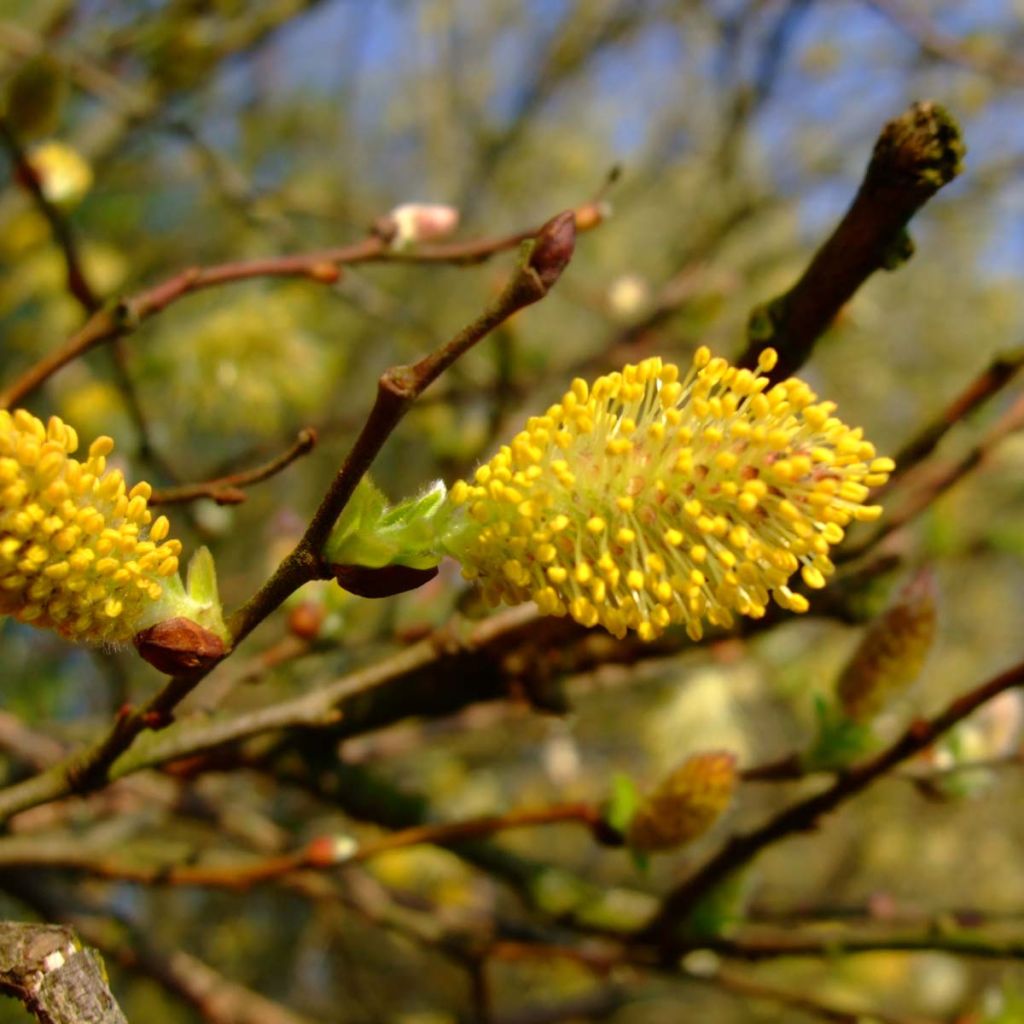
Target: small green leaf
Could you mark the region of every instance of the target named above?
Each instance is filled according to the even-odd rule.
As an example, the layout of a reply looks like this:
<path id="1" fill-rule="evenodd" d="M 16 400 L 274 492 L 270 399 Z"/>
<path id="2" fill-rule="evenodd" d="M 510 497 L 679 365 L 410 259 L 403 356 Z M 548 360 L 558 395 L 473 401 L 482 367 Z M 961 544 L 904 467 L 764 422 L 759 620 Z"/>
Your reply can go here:
<path id="1" fill-rule="evenodd" d="M 616 773 L 612 780 L 612 789 L 605 813 L 605 819 L 611 827 L 622 833 L 625 833 L 639 805 L 640 797 L 634 782 L 631 778 L 621 773 Z"/>

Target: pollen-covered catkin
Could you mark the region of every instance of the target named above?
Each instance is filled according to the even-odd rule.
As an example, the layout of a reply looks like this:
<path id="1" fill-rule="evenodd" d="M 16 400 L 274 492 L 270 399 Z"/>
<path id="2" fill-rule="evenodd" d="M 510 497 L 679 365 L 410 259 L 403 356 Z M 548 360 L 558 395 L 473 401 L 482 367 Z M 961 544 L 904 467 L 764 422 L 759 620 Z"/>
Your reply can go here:
<path id="1" fill-rule="evenodd" d="M 152 487 L 143 481 L 129 490 L 120 470 L 106 468 L 113 442 L 108 436 L 93 441 L 83 462 L 71 457 L 79 446 L 76 431 L 55 416 L 45 423 L 24 410 L 0 411 L 0 612 L 32 625 L 52 629 L 72 641 L 95 644 L 129 643 L 146 613 L 162 595 L 166 579 L 177 575 L 181 543 L 168 537 L 169 523 L 164 515 L 154 519 L 148 505 Z"/>
<path id="2" fill-rule="evenodd" d="M 619 638 L 629 630 L 650 641 L 672 624 L 682 624 L 694 641 L 702 637 L 705 622 L 729 628 L 736 614 L 763 617 L 770 599 L 795 613 L 808 610 L 808 599 L 787 585 L 798 570 L 808 589 L 822 588 L 834 568 L 828 554 L 852 520 L 875 520 L 882 509 L 866 503 L 871 489 L 885 483 L 894 462 L 878 456 L 861 431 L 834 417 L 835 403 L 820 400 L 805 382 L 794 377 L 771 386 L 764 374 L 775 365 L 776 352 L 764 350 L 757 370 L 734 368 L 702 346 L 687 373 L 654 357 L 588 384 L 578 378 L 559 402 L 535 418 L 472 477 L 451 487 L 450 502 L 457 508 L 442 544 L 492 603 L 534 600 L 543 613 L 571 617 L 585 626 L 601 625 Z"/>

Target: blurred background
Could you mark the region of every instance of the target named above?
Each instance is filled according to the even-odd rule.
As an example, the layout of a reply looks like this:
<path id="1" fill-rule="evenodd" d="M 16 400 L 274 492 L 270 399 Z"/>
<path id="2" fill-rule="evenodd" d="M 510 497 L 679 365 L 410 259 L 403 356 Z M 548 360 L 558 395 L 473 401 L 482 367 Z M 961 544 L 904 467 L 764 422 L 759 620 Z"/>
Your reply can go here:
<path id="1" fill-rule="evenodd" d="M 375 479 L 395 499 L 467 472 L 570 382 L 655 353 L 684 364 L 699 343 L 726 357 L 742 352 L 750 309 L 790 287 L 853 198 L 881 126 L 919 98 L 940 102 L 959 120 L 969 150 L 964 171 L 911 224 L 917 254 L 892 273 L 875 275 L 843 311 L 801 374 L 885 453 L 894 453 L 994 360 L 1024 344 L 1024 5 L 1018 0 L 272 0 L 0 0 L 0 77 L 7 83 L 30 63 L 55 101 L 26 124 L 24 141 L 76 236 L 87 275 L 102 296 L 131 294 L 188 266 L 336 246 L 362 238 L 375 220 L 405 201 L 451 203 L 462 214 L 457 238 L 500 237 L 600 196 L 610 216 L 579 240 L 573 264 L 552 294 L 488 338 L 432 387 L 396 431 L 376 464 Z M 1024 438 L 1010 434 L 975 471 L 895 537 L 899 565 L 803 620 L 694 648 L 682 637 L 605 669 L 550 668 L 561 714 L 508 700 L 315 748 L 342 768 L 337 799 L 239 765 L 178 780 L 154 775 L 159 800 L 132 790 L 27 813 L 14 829 L 112 850 L 146 837 L 164 858 L 282 850 L 320 833 L 374 836 L 374 811 L 406 799 L 419 815 L 447 820 L 568 800 L 603 800 L 619 772 L 647 787 L 690 751 L 726 748 L 750 766 L 808 745 L 817 698 L 829 696 L 865 622 L 921 564 L 935 572 L 939 628 L 922 677 L 877 723 L 883 737 L 1019 658 L 1024 585 Z M 35 414 L 64 416 L 85 439 L 110 433 L 129 477 L 161 485 L 209 478 L 274 456 L 310 425 L 321 439 L 312 453 L 232 507 L 201 501 L 169 510 L 176 537 L 213 549 L 227 608 L 246 600 L 297 538 L 372 404 L 377 376 L 392 363 L 414 360 L 475 317 L 508 277 L 510 255 L 467 267 L 392 264 L 351 267 L 337 284 L 254 280 L 181 299 L 126 339 L 68 365 L 27 402 Z M 472 972 L 437 936 L 411 940 L 403 924 L 545 920 L 590 899 L 596 919 L 634 920 L 731 830 L 754 823 L 800 788 L 744 784 L 729 819 L 714 835 L 641 871 L 624 851 L 603 849 L 572 826 L 516 831 L 491 842 L 534 866 L 526 884 L 432 846 L 396 852 L 339 876 L 337 901 L 275 886 L 237 893 L 101 882 L 62 872 L 0 872 L 0 919 L 81 914 L 113 931 L 107 953 L 116 992 L 130 1021 L 240 1020 L 185 996 L 142 955 L 119 959 L 110 948 L 140 949 L 166 965 L 174 950 L 298 1015 L 263 1019 L 438 1024 L 475 1020 Z M 812 833 L 774 846 L 743 880 L 747 918 L 772 923 L 893 919 L 931 935 L 956 911 L 1024 935 L 1019 703 L 1013 690 L 931 754 L 931 766 L 981 760 L 987 767 L 944 773 L 928 784 L 889 778 Z M 275 615 L 191 701 L 195 714 L 267 705 L 323 685 L 451 619 L 485 614 L 447 566 L 429 588 L 377 603 L 312 586 L 293 602 L 314 608 L 320 632 L 308 650 L 267 658 L 288 640 L 288 612 Z M 1011 958 L 964 958 L 938 940 L 928 950 L 772 960 L 749 971 L 765 983 L 922 1020 L 1020 1021 L 1024 971 Z M 566 959 L 489 965 L 494 1020 L 745 1021 L 821 1019 L 687 974 L 595 973 Z M 27 768 L 8 739 L 14 723 L 71 744 L 95 735 L 120 704 L 152 694 L 160 678 L 130 653 L 74 650 L 52 635 L 0 622 L 1 779 L 16 781 Z M 47 225 L 6 161 L 0 175 L 0 365 L 6 382 L 59 345 L 83 320 Z M 957 460 L 1015 398 L 1013 385 L 946 437 L 935 459 Z M 0 1002 L 0 1021 L 28 1019 L 17 1004 Z M 543 1016 L 541 1010 L 575 1000 L 581 1013 Z"/>

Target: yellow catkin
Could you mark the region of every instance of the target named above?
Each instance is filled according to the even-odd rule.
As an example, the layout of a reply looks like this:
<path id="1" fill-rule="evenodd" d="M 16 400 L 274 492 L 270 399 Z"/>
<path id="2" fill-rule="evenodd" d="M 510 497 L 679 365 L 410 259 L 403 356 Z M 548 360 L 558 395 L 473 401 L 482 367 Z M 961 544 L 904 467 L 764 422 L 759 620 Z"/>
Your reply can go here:
<path id="1" fill-rule="evenodd" d="M 692 841 L 707 832 L 728 808 L 737 782 L 736 757 L 729 752 L 715 751 L 695 754 L 678 766 L 641 802 L 628 827 L 627 842 L 638 851 L 655 851 L 672 849 Z"/>
<path id="2" fill-rule="evenodd" d="M 77 432 L 55 416 L 45 423 L 24 410 L 0 411 L 0 613 L 41 628 L 49 628 L 76 642 L 116 645 L 130 640 L 141 615 L 162 595 L 162 580 L 177 573 L 181 542 L 167 538 L 169 526 L 165 517 L 153 518 L 147 503 L 152 488 L 140 483 L 129 491 L 120 470 L 107 468 L 107 458 L 114 446 L 110 438 L 101 436 L 92 443 L 84 462 L 71 457 L 78 448 Z"/>
<path id="3" fill-rule="evenodd" d="M 808 610 L 808 598 L 787 586 L 798 570 L 808 589 L 823 587 L 834 568 L 827 555 L 851 521 L 876 519 L 881 507 L 867 504 L 868 487 L 883 484 L 894 463 L 877 455 L 860 428 L 851 428 L 834 416 L 834 403 L 820 402 L 806 383 L 794 377 L 769 387 L 765 373 L 773 367 L 776 353 L 766 350 L 756 371 L 735 368 L 701 347 L 687 373 L 654 357 L 593 382 L 576 381 L 560 402 L 536 417 L 469 480 L 452 487 L 449 500 L 464 511 L 445 540 L 446 547 L 493 603 L 535 600 L 548 615 L 569 615 L 586 626 L 598 624 L 620 637 L 630 630 L 651 641 L 672 624 L 682 624 L 694 640 L 701 639 L 705 622 L 728 629 L 738 614 L 761 618 L 770 600 L 796 613 Z"/>

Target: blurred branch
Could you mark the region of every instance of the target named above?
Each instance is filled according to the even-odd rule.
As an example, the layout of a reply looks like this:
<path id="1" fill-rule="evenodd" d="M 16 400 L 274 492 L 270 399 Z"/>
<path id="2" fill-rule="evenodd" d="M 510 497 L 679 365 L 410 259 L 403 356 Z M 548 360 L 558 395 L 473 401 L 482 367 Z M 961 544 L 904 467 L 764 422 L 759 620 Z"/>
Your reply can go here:
<path id="1" fill-rule="evenodd" d="M 9 154 L 16 179 L 25 187 L 37 208 L 49 224 L 54 240 L 61 252 L 65 266 L 68 292 L 74 297 L 87 313 L 92 313 L 100 307 L 101 301 L 90 285 L 82 267 L 76 239 L 70 225 L 62 213 L 46 196 L 40 178 L 6 118 L 0 115 L 0 141 Z"/>
<path id="2" fill-rule="evenodd" d="M 905 228 L 912 217 L 938 190 L 958 175 L 965 150 L 956 121 L 936 102 L 918 102 L 883 128 L 855 199 L 833 233 L 814 256 L 801 278 L 790 290 L 753 309 L 748 326 L 748 345 L 738 364 L 753 368 L 762 349 L 773 347 L 780 356 L 772 375 L 773 380 L 783 379 L 798 370 L 809 357 L 816 342 L 842 308 L 869 276 L 879 269 L 895 269 L 911 255 L 913 247 Z"/>
<path id="3" fill-rule="evenodd" d="M 111 961 L 126 970 L 150 977 L 173 996 L 192 1006 L 208 1024 L 312 1024 L 307 1019 L 255 992 L 229 980 L 197 958 L 182 950 L 159 948 L 145 930 L 95 901 L 76 893 L 73 898 L 59 897 L 33 879 L 10 875 L 0 878 L 0 885 L 14 897 L 44 917 L 64 920 Z M 91 1024 L 91 1018 L 67 1017 L 68 1024 Z M 122 1024 L 124 1017 L 110 1018 L 110 1024 Z"/>
<path id="4" fill-rule="evenodd" d="M 128 1024 L 109 988 L 102 962 L 92 950 L 82 947 L 70 928 L 46 924 L 0 922 L 0 993 L 16 998 L 43 1024 Z"/>
<path id="5" fill-rule="evenodd" d="M 0 392 L 0 408 L 9 408 L 21 401 L 65 365 L 105 342 L 131 334 L 144 322 L 184 296 L 209 288 L 266 277 L 300 277 L 327 284 L 337 283 L 343 265 L 376 262 L 468 265 L 482 262 L 537 235 L 541 229 L 533 229 L 504 236 L 474 241 L 420 246 L 408 251 L 392 251 L 389 241 L 378 233 L 352 245 L 300 254 L 233 262 L 206 267 L 191 267 L 152 287 L 97 310 L 66 343 L 36 363 Z"/>
<path id="6" fill-rule="evenodd" d="M 1006 671 L 980 684 L 955 700 L 933 717 L 915 721 L 889 746 L 873 757 L 840 773 L 826 789 L 789 806 L 752 831 L 734 836 L 700 868 L 667 895 L 657 913 L 638 935 L 639 940 L 655 942 L 668 952 L 676 940 L 676 930 L 704 895 L 730 875 L 751 861 L 767 847 L 792 835 L 812 829 L 821 818 L 858 794 L 905 760 L 932 744 L 936 739 L 989 700 L 1006 690 L 1024 683 L 1024 665 L 1024 660 Z"/>
<path id="7" fill-rule="evenodd" d="M 900 0 L 865 0 L 868 6 L 873 8 L 912 39 L 924 53 L 997 80 L 1011 86 L 1024 86 L 1024 62 L 1011 53 L 983 52 L 942 31 L 919 10 L 912 8 Z"/>
<path id="8" fill-rule="evenodd" d="M 838 552 L 837 563 L 855 559 L 910 522 L 963 478 L 984 463 L 998 445 L 1009 436 L 1024 428 L 1024 396 L 1019 396 L 1013 404 L 966 454 L 957 461 L 936 466 L 923 465 L 913 474 L 903 478 L 902 485 L 909 492 L 902 504 L 898 505 L 865 540 L 858 544 L 843 548 Z M 914 484 L 911 488 L 906 485 L 908 479 Z"/>
<path id="9" fill-rule="evenodd" d="M 119 844 L 117 854 L 111 857 L 107 849 L 92 846 L 85 835 L 70 845 L 65 834 L 0 837 L 0 869 L 53 868 L 82 872 L 96 878 L 152 885 L 185 886 L 240 890 L 275 881 L 302 869 L 323 869 L 364 862 L 389 852 L 419 845 L 450 846 L 508 830 L 564 823 L 582 824 L 599 837 L 609 835 L 599 810 L 590 804 L 579 803 L 520 810 L 457 821 L 409 827 L 357 846 L 347 837 L 321 836 L 290 853 L 233 862 L 219 860 L 213 864 L 152 862 L 152 847 L 134 849 L 129 841 Z"/>
<path id="10" fill-rule="evenodd" d="M 320 553 L 331 529 L 361 479 L 399 421 L 418 396 L 457 359 L 516 312 L 544 298 L 573 256 L 576 220 L 571 210 L 555 216 L 542 227 L 504 290 L 481 316 L 436 350 L 411 365 L 391 367 L 380 378 L 377 397 L 362 430 L 297 545 L 255 595 L 229 619 L 233 647 L 304 583 L 331 575 Z M 73 793 L 86 792 L 104 785 L 111 777 L 110 768 L 144 730 L 166 728 L 176 707 L 217 664 L 211 661 L 191 671 L 173 677 L 139 709 L 123 708 L 107 735 L 91 748 L 35 777 L 0 791 L 0 821 L 30 806 Z"/>
<path id="11" fill-rule="evenodd" d="M 263 465 L 203 482 L 183 485 L 154 491 L 149 500 L 151 506 L 185 503 L 202 498 L 210 498 L 218 504 L 237 504 L 247 500 L 244 488 L 271 478 L 284 470 L 293 462 L 311 451 L 318 437 L 313 429 L 307 428 L 300 431 L 294 443 L 284 452 Z"/>
<path id="12" fill-rule="evenodd" d="M 886 485 L 875 492 L 877 498 L 889 492 L 897 481 L 916 465 L 926 459 L 935 449 L 951 428 L 969 416 L 1006 386 L 1024 366 L 1024 347 L 994 357 L 989 366 L 964 389 L 934 420 L 927 424 L 897 452 L 894 458 L 896 468 Z"/>
<path id="13" fill-rule="evenodd" d="M 700 947 L 710 949 L 724 956 L 750 961 L 768 960 L 784 957 L 807 957 L 874 952 L 913 952 L 940 951 L 987 959 L 1024 960 L 1024 936 L 1002 937 L 985 934 L 974 928 L 962 928 L 950 922 L 944 928 L 917 930 L 890 930 L 875 928 L 859 932 L 830 929 L 828 934 L 800 934 L 799 928 L 758 928 L 740 931 L 735 937 L 700 939 Z"/>

